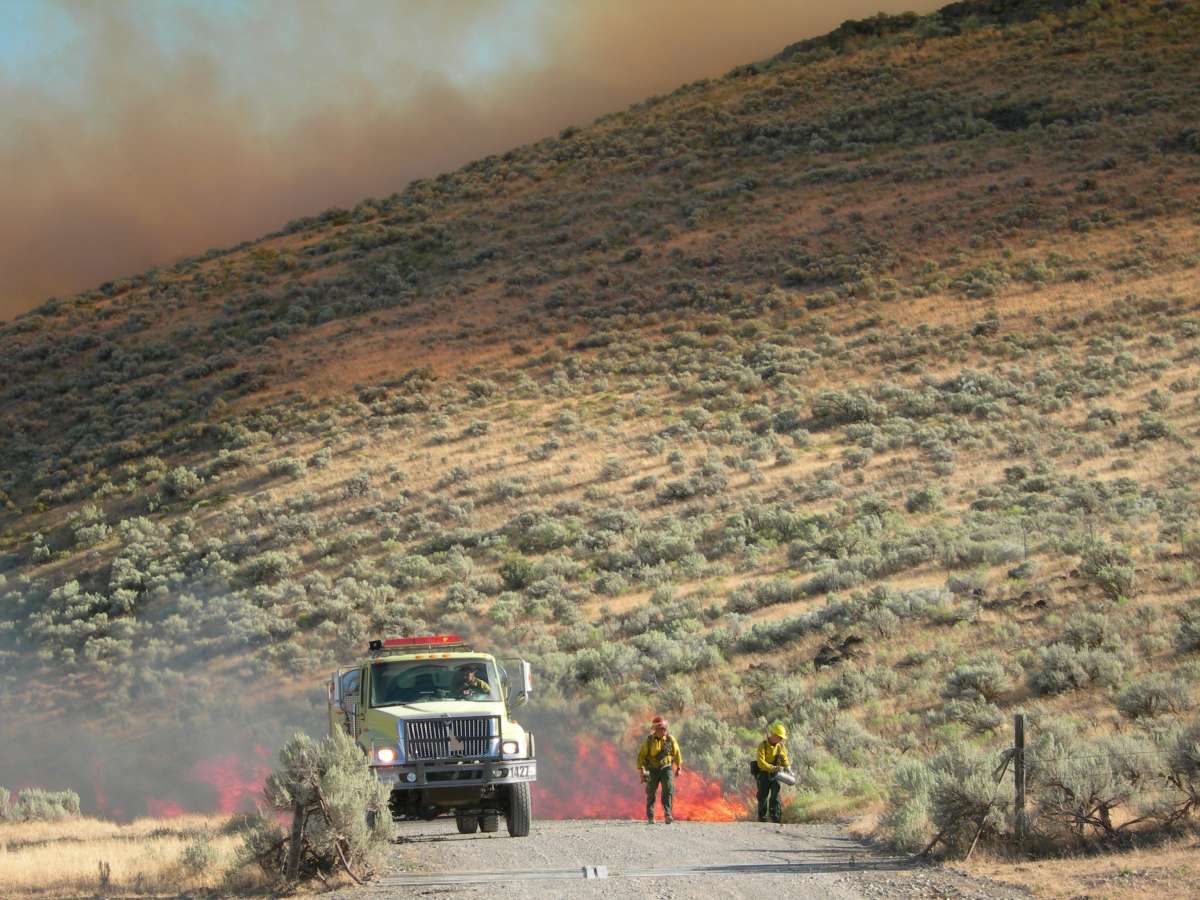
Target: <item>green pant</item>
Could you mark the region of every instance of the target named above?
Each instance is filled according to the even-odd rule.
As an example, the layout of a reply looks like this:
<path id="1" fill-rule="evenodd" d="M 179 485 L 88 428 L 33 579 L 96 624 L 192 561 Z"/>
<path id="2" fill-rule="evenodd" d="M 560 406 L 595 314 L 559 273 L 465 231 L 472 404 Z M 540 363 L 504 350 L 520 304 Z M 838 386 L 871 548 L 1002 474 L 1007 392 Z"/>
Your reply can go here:
<path id="1" fill-rule="evenodd" d="M 760 770 L 756 773 L 757 781 L 757 816 L 759 821 L 766 821 L 769 813 L 770 821 L 781 824 L 782 814 L 782 807 L 780 799 L 780 783 L 769 775 Z"/>
<path id="2" fill-rule="evenodd" d="M 646 786 L 646 817 L 653 820 L 656 792 L 661 783 L 661 800 L 665 818 L 672 818 L 673 783 L 672 768 L 668 766 L 663 768 L 649 768 Z"/>

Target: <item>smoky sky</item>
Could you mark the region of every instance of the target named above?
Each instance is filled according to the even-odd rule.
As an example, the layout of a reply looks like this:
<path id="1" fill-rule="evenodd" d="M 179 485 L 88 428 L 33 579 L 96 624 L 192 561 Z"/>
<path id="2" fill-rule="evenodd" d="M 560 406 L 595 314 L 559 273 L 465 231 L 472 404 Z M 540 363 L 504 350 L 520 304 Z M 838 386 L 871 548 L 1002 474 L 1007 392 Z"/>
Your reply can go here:
<path id="1" fill-rule="evenodd" d="M 776 0 L 461 0 L 446 3 L 361 0 L 217 0 L 57 2 L 3 0 L 0 17 L 0 320 L 31 308 L 49 296 L 65 295 L 192 254 L 259 236 L 299 216 L 399 191 L 410 180 L 454 169 L 468 160 L 532 141 L 682 84 L 769 56 L 791 42 L 826 32 L 845 19 L 901 10 L 930 11 L 939 3 L 849 0 L 835 4 Z"/>

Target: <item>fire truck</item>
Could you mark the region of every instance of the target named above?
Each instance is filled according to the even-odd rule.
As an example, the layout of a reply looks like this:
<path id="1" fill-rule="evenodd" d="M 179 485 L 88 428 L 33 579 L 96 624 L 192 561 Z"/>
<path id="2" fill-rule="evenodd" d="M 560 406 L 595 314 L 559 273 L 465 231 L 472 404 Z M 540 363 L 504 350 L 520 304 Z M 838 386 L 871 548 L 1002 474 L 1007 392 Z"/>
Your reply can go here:
<path id="1" fill-rule="evenodd" d="M 532 691 L 531 666 L 522 659 L 499 659 L 490 654 L 471 650 L 457 634 L 371 640 L 368 657 L 355 665 L 337 669 L 327 686 L 330 730 L 346 730 L 362 748 L 377 779 L 391 789 L 390 808 L 395 820 L 424 819 L 453 814 L 460 833 L 497 832 L 502 814 L 510 837 L 528 836 L 531 822 L 531 785 L 537 774 L 534 737 L 510 717 L 513 709 L 527 703 Z"/>

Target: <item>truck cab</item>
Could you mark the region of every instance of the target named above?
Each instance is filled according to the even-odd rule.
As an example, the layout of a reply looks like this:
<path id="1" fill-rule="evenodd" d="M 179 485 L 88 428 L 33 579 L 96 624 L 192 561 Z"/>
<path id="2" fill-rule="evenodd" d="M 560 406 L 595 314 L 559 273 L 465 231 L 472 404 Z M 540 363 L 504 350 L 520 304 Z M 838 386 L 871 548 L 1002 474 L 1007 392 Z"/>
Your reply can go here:
<path id="1" fill-rule="evenodd" d="M 362 748 L 376 777 L 391 789 L 390 808 L 395 819 L 427 819 L 453 814 L 462 833 L 497 831 L 501 814 L 512 837 L 529 834 L 531 815 L 530 787 L 537 772 L 534 737 L 510 716 L 513 709 L 527 703 L 532 691 L 531 668 L 523 659 L 503 659 L 471 649 L 457 634 L 372 640 L 367 659 L 336 671 L 328 684 L 329 728 L 346 730 Z"/>

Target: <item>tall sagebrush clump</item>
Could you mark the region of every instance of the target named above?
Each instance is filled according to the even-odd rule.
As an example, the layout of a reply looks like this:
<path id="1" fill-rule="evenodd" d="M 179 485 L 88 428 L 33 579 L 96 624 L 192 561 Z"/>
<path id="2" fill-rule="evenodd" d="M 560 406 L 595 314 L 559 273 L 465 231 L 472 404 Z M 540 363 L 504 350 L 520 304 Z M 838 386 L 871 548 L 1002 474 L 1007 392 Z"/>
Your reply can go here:
<path id="1" fill-rule="evenodd" d="M 318 742 L 303 733 L 296 733 L 279 751 L 280 767 L 265 780 L 264 795 L 274 809 L 292 811 L 293 825 L 289 835 L 274 820 L 260 814 L 245 826 L 241 865 L 258 864 L 271 880 L 289 883 L 316 875 L 323 876 L 340 868 L 357 882 L 371 876 L 392 834 L 387 790 L 373 778 L 361 749 L 340 730 Z"/>
<path id="2" fill-rule="evenodd" d="M 78 817 L 81 813 L 79 794 L 69 790 L 54 792 L 33 788 L 23 789 L 18 794 L 14 804 L 7 789 L 0 785 L 0 821 L 26 822 L 41 821 L 56 821 L 66 818 Z"/>

